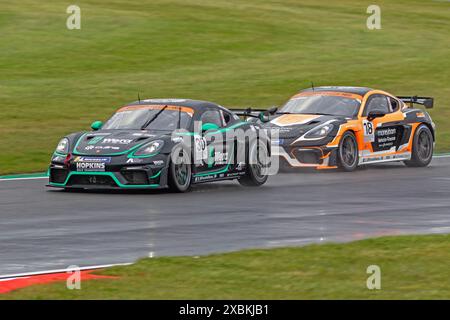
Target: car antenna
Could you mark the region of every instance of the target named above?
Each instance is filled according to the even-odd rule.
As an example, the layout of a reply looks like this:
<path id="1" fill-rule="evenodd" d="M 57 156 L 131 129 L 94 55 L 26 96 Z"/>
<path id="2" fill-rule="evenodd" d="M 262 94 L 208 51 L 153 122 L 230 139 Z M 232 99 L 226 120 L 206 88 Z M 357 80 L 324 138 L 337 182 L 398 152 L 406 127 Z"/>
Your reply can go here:
<path id="1" fill-rule="evenodd" d="M 179 106 L 178 109 L 178 129 L 181 129 L 181 106 Z"/>
<path id="2" fill-rule="evenodd" d="M 141 101 L 139 91 L 138 93 L 138 99 L 140 105 L 141 103 Z"/>
<path id="3" fill-rule="evenodd" d="M 313 91 L 315 91 L 314 83 L 311 81 L 311 86 Z"/>

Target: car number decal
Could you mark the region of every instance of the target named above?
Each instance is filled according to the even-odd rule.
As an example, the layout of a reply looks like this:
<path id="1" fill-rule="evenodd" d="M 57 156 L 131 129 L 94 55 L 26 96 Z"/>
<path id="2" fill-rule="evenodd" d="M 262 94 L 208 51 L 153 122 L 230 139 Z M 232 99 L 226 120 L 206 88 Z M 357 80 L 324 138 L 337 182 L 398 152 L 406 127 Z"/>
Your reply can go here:
<path id="1" fill-rule="evenodd" d="M 374 142 L 375 140 L 375 136 L 374 132 L 373 123 L 367 120 L 363 120 L 364 134 L 364 142 Z"/>
<path id="2" fill-rule="evenodd" d="M 204 159 L 205 160 L 208 159 L 207 144 L 206 139 L 203 137 L 199 135 L 195 135 L 194 138 L 194 148 L 195 150 L 194 155 L 194 159 L 195 163 L 202 163 Z"/>

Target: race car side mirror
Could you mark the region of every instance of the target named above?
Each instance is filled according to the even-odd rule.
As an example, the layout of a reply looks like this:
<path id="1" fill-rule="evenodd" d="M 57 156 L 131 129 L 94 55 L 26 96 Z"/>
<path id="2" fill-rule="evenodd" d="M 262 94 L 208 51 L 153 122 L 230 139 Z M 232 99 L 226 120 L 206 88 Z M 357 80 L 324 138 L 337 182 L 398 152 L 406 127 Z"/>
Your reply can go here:
<path id="1" fill-rule="evenodd" d="M 372 111 L 368 113 L 367 120 L 370 121 L 374 120 L 374 119 L 383 117 L 387 114 L 381 111 Z"/>
<path id="2" fill-rule="evenodd" d="M 267 111 L 265 112 L 260 112 L 258 117 L 261 122 L 265 123 L 270 121 L 270 119 L 268 115 L 267 114 L 266 115 Z"/>
<path id="3" fill-rule="evenodd" d="M 276 113 L 278 111 L 278 107 L 273 107 L 267 110 L 268 114 L 272 115 Z"/>
<path id="4" fill-rule="evenodd" d="M 259 117 L 260 121 L 263 122 L 269 122 L 270 120 L 270 115 L 276 114 L 277 110 L 278 112 L 278 107 L 273 107 L 271 108 L 270 108 L 266 111 L 264 111 L 260 112 Z"/>
<path id="5" fill-rule="evenodd" d="M 100 129 L 103 125 L 104 124 L 100 121 L 96 121 L 92 123 L 91 126 L 92 130 L 96 131 Z"/>

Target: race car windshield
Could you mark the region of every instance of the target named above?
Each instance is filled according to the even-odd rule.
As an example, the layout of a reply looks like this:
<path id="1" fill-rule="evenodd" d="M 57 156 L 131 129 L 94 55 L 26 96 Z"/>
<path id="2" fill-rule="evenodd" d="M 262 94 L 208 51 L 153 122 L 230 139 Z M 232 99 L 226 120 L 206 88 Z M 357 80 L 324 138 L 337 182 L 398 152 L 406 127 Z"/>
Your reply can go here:
<path id="1" fill-rule="evenodd" d="M 163 131 L 173 131 L 177 129 L 179 121 L 180 119 L 180 128 L 188 129 L 191 120 L 191 116 L 187 112 L 170 109 L 140 109 L 136 110 L 132 110 L 120 111 L 114 114 L 104 125 L 101 129 L 109 130 L 113 129 L 124 130 L 142 130 L 140 129 Z"/>
<path id="2" fill-rule="evenodd" d="M 287 102 L 280 110 L 282 113 L 309 114 L 318 114 L 351 117 L 355 116 L 358 112 L 360 105 L 360 101 L 356 99 L 342 96 L 326 95 L 313 95 L 309 96 L 302 96 L 296 97 Z"/>

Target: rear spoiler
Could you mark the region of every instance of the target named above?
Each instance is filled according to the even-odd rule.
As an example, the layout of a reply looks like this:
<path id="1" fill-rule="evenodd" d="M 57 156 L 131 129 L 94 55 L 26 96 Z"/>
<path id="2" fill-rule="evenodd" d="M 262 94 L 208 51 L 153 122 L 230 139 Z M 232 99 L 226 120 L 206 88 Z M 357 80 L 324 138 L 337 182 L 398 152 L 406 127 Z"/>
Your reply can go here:
<path id="1" fill-rule="evenodd" d="M 274 107 L 269 109 L 257 109 L 249 107 L 250 108 L 243 109 L 229 108 L 229 110 L 236 114 L 236 115 L 247 118 L 247 117 L 260 118 L 261 112 L 265 115 L 271 115 L 276 113 L 278 108 Z"/>
<path id="2" fill-rule="evenodd" d="M 429 109 L 433 108 L 434 104 L 434 98 L 430 97 L 406 96 L 399 96 L 396 98 L 398 98 L 404 102 L 405 103 L 410 103 L 410 107 L 413 107 L 413 104 L 419 104 L 424 106 L 428 109 Z"/>

